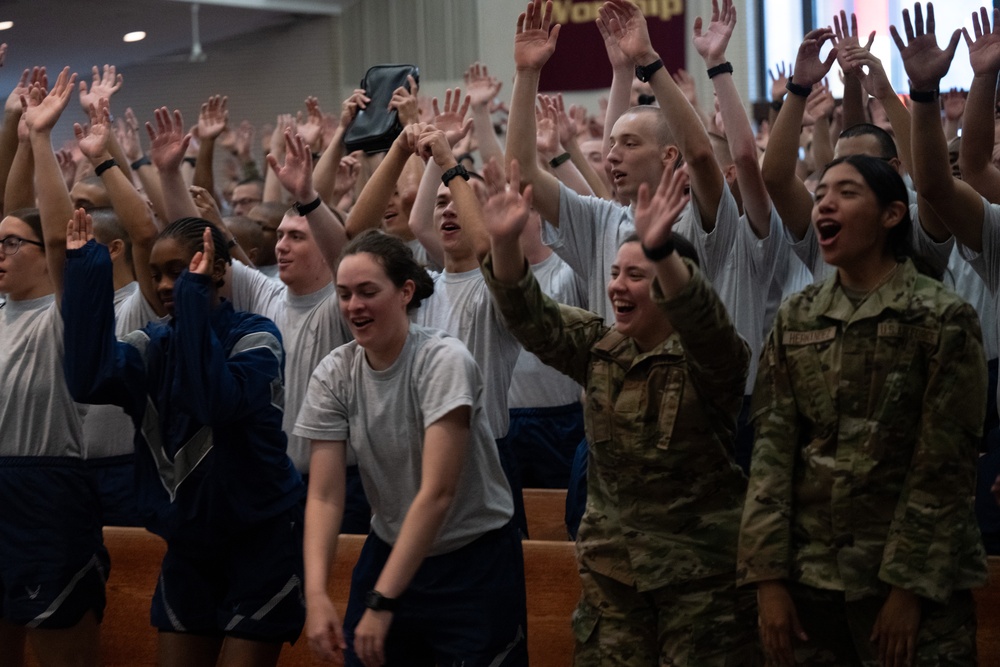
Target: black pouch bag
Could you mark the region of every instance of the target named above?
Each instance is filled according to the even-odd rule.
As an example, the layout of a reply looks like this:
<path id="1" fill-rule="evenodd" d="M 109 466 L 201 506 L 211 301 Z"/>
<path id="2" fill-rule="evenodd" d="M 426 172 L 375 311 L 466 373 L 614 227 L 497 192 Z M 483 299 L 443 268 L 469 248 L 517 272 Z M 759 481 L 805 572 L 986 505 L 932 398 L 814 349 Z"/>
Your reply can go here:
<path id="1" fill-rule="evenodd" d="M 407 77 L 411 75 L 419 84 L 419 67 L 412 65 L 402 64 L 372 66 L 366 73 L 360 84 L 370 99 L 366 109 L 360 109 L 344 135 L 344 144 L 347 152 L 361 150 L 368 154 L 387 151 L 402 130 L 397 110 L 387 108 L 394 91 L 400 87 L 408 87 Z"/>

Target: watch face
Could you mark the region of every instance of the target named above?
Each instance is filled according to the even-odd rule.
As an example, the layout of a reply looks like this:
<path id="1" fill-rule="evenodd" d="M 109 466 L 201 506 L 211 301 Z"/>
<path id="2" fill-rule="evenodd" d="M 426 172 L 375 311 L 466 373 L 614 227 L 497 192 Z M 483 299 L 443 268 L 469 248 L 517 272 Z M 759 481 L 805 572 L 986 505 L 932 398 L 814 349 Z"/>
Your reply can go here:
<path id="1" fill-rule="evenodd" d="M 369 590 L 366 595 L 365 602 L 366 607 L 375 610 L 380 610 L 381 595 L 374 590 Z"/>

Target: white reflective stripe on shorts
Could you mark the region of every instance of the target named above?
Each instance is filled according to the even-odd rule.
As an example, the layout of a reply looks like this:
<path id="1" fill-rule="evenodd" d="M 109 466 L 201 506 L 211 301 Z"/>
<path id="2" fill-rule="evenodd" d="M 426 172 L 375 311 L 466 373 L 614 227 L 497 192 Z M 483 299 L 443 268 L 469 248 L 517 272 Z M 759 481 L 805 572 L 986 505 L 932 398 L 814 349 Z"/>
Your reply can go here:
<path id="1" fill-rule="evenodd" d="M 185 443 L 180 447 L 171 462 L 166 453 L 159 424 L 159 414 L 151 398 L 148 399 L 141 430 L 150 451 L 156 463 L 158 474 L 164 487 L 167 491 L 171 502 L 175 500 L 177 489 L 209 453 L 213 447 L 212 428 L 204 425 Z"/>
<path id="2" fill-rule="evenodd" d="M 299 590 L 301 595 L 301 590 L 302 584 L 301 580 L 297 575 L 293 575 L 281 590 L 250 617 L 254 621 L 260 621 L 282 601 L 294 591 Z M 225 632 L 229 632 L 235 629 L 246 617 L 244 614 L 236 614 L 231 620 L 225 629 Z"/>
<path id="3" fill-rule="evenodd" d="M 172 609 L 167 599 L 164 581 L 162 571 L 159 577 L 159 588 L 161 599 L 169 621 L 173 629 L 178 632 L 185 632 L 187 631 L 183 624 L 179 620 L 175 613 Z"/>
<path id="4" fill-rule="evenodd" d="M 519 644 L 525 640 L 525 635 L 522 626 L 519 625 L 514 639 L 500 654 L 499 653 L 489 665 L 489 667 L 499 667 L 504 661 L 513 649 Z"/>
<path id="5" fill-rule="evenodd" d="M 102 580 L 106 581 L 106 577 L 100 569 L 100 562 L 95 554 L 90 561 L 80 570 L 76 573 L 67 585 L 53 601 L 47 609 L 26 624 L 26 627 L 33 628 L 39 627 L 42 623 L 53 615 L 73 591 L 81 579 L 93 568 L 97 568 L 102 577 Z"/>

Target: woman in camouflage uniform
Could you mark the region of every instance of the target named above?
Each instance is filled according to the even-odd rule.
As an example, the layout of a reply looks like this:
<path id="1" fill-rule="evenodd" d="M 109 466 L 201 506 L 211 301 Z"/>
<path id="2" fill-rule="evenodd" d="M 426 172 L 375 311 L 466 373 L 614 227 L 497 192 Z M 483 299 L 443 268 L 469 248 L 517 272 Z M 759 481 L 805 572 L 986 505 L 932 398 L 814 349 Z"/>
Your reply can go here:
<path id="1" fill-rule="evenodd" d="M 838 269 L 836 275 L 789 298 L 780 309 L 762 358 L 753 401 L 756 440 L 740 536 L 740 581 L 757 583 L 761 636 L 766 653 L 776 664 L 899 665 L 975 664 L 975 619 L 970 588 L 985 582 L 985 559 L 972 510 L 976 455 L 985 402 L 986 369 L 976 311 L 936 281 L 917 272 L 907 242 L 910 223 L 907 188 L 896 172 L 878 158 L 850 156 L 830 163 L 817 187 L 812 219 L 825 261 Z"/>
<path id="2" fill-rule="evenodd" d="M 519 178 L 515 160 L 511 165 L 508 188 L 490 178 L 493 192 L 484 215 L 490 228 L 492 252 L 483 265 L 490 289 L 510 328 L 526 349 L 586 387 L 585 424 L 590 444 L 587 503 L 577 542 L 583 593 L 572 622 L 577 641 L 575 665 L 746 665 L 754 659 L 753 592 L 736 590 L 735 565 L 738 525 L 746 481 L 733 458 L 733 441 L 748 364 L 749 350 L 735 330 L 721 302 L 693 262 L 693 249 L 671 230 L 688 201 L 686 172 L 667 169 L 653 198 L 643 184 L 635 212 L 636 234 L 622 243 L 612 267 L 608 291 L 617 322 L 609 327 L 597 314 L 556 303 L 542 294 L 525 261 L 517 240 L 530 206 L 530 187 L 525 190 L 526 203 L 517 193 Z"/>

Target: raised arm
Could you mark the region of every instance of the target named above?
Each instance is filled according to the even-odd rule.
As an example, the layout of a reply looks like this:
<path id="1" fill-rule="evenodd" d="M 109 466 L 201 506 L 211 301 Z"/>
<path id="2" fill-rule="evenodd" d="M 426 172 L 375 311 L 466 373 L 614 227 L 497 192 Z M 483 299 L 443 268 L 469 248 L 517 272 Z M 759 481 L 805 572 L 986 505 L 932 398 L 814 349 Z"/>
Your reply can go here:
<path id="1" fill-rule="evenodd" d="M 306 209 L 305 217 L 328 266 L 335 268 L 348 238 L 343 226 L 317 192 L 313 186 L 312 177 L 312 157 L 310 147 L 302 137 L 286 132 L 284 139 L 286 144 L 284 165 L 279 164 L 274 154 L 269 154 L 267 158 L 269 166 L 284 187 L 296 198 L 298 205 Z"/>
<path id="2" fill-rule="evenodd" d="M 199 143 L 192 184 L 203 188 L 215 196 L 214 175 L 214 165 L 215 145 L 220 135 L 227 129 L 229 116 L 228 107 L 228 100 L 226 96 L 214 95 L 201 105 L 197 127 Z"/>
<path id="3" fill-rule="evenodd" d="M 758 150 L 745 108 L 740 97 L 731 72 L 722 71 L 710 78 L 716 93 L 726 132 L 727 143 L 736 166 L 737 178 L 745 212 L 755 235 L 759 238 L 765 238 L 770 234 L 771 201 L 763 182 L 758 161 Z M 726 62 L 726 49 L 737 21 L 736 10 L 731 0 L 724 0 L 721 13 L 717 4 L 713 3 L 712 21 L 706 33 L 701 34 L 701 18 L 696 19 L 694 44 L 709 70 Z"/>
<path id="4" fill-rule="evenodd" d="M 974 75 L 966 103 L 959 163 L 963 180 L 988 200 L 994 203 L 1000 203 L 1000 170 L 992 162 L 992 155 L 995 139 L 995 101 L 998 75 L 1000 71 L 1000 10 L 993 9 L 994 19 L 991 31 L 988 11 L 983 7 L 979 14 L 973 13 L 975 39 L 970 38 L 968 31 L 962 28 L 969 50 L 969 55 Z"/>
<path id="5" fill-rule="evenodd" d="M 482 208 L 477 196 L 466 178 L 454 177 L 448 181 L 447 186 L 450 191 L 457 216 L 461 223 L 463 234 L 467 236 L 477 257 L 481 260 L 489 250 L 489 239 L 484 220 Z M 420 155 L 429 158 L 427 173 L 432 173 L 430 161 L 443 173 L 457 165 L 450 143 L 444 131 L 429 125 L 423 131 L 418 139 L 417 150 Z"/>
<path id="6" fill-rule="evenodd" d="M 857 18 L 855 14 L 851 13 L 850 28 L 848 25 L 846 12 L 842 9 L 839 14 L 834 16 L 834 32 L 833 43 L 837 51 L 837 59 L 843 73 L 844 91 L 843 99 L 844 129 L 866 122 L 865 94 L 860 81 L 854 69 L 845 59 L 846 52 L 860 46 L 860 42 Z M 869 51 L 875 38 L 875 31 L 871 31 L 867 44 L 864 48 Z"/>
<path id="7" fill-rule="evenodd" d="M 972 187 L 953 177 L 949 165 L 946 142 L 941 122 L 938 90 L 940 82 L 950 67 L 961 33 L 956 29 L 947 48 L 943 50 L 937 45 L 933 7 L 928 5 L 926 32 L 920 3 L 915 6 L 916 31 L 907 9 L 903 11 L 904 25 L 907 41 L 905 45 L 894 25 L 889 29 L 898 48 L 911 83 L 911 99 L 913 103 L 912 147 L 914 167 L 914 178 L 918 193 L 936 211 L 940 213 L 945 223 L 960 242 L 976 252 L 982 251 L 983 201 Z"/>
<path id="8" fill-rule="evenodd" d="M 34 207 L 36 203 L 34 184 L 34 161 L 29 130 L 23 116 L 19 115 L 19 121 L 17 127 L 17 136 L 18 146 L 9 169 L 5 183 L 4 210 L 5 215 L 11 211 L 26 207 Z"/>
<path id="9" fill-rule="evenodd" d="M 343 101 L 338 125 L 328 145 L 314 168 L 313 175 L 314 187 L 329 207 L 336 207 L 338 203 L 337 189 L 338 173 L 344 153 L 343 138 L 347 128 L 351 124 L 359 109 L 363 109 L 370 100 L 363 89 L 355 89 L 349 98 Z"/>
<path id="10" fill-rule="evenodd" d="M 79 86 L 79 100 L 85 114 L 89 115 L 90 106 L 98 107 L 101 99 L 106 99 L 110 102 L 111 98 L 123 87 L 123 78 L 114 65 L 105 64 L 100 71 L 95 65 L 92 69 L 93 77 L 88 91 L 86 80 L 81 80 Z M 118 163 L 128 179 L 132 180 L 133 176 L 131 168 L 123 150 L 113 133 L 108 142 L 108 149 L 111 155 Z"/>
<path id="11" fill-rule="evenodd" d="M 281 114 L 277 118 L 274 130 L 271 136 L 269 157 L 274 156 L 279 164 L 284 161 L 286 145 L 284 134 L 294 132 L 294 120 L 290 114 Z M 284 201 L 281 183 L 273 169 L 266 169 L 265 182 L 262 198 L 264 202 L 280 202 Z"/>
<path id="12" fill-rule="evenodd" d="M 397 137 L 384 158 L 361 191 L 347 218 L 346 231 L 348 237 L 354 237 L 368 229 L 377 229 L 381 227 L 385 210 L 409 159 L 414 153 L 420 133 L 425 129 L 426 125 L 418 123 L 406 127 Z"/>
<path id="13" fill-rule="evenodd" d="M 90 122 L 86 129 L 79 124 L 74 124 L 74 132 L 81 151 L 96 169 L 101 166 L 100 177 L 107 190 L 113 208 L 132 245 L 132 265 L 142 295 L 154 309 L 160 309 L 160 301 L 155 292 L 149 265 L 149 259 L 157 234 L 149 207 L 111 155 L 108 146 L 112 132 L 110 124 L 110 112 L 107 98 L 100 98 L 97 107 L 92 106 L 89 110 Z M 167 313 L 158 310 L 159 316 Z"/>
<path id="14" fill-rule="evenodd" d="M 172 114 L 165 106 L 154 111 L 156 129 L 147 121 L 146 126 L 150 141 L 150 157 L 159 174 L 166 215 L 165 224 L 169 224 L 178 219 L 186 217 L 198 217 L 198 211 L 191 198 L 187 186 L 180 171 L 180 167 L 192 136 L 185 132 L 181 111 L 175 110 Z"/>
<path id="15" fill-rule="evenodd" d="M 140 138 L 138 121 L 132 109 L 127 107 L 122 118 L 118 119 L 120 124 L 116 131 L 118 142 L 132 167 L 133 181 L 137 179 L 150 203 L 155 214 L 154 222 L 159 225 L 163 225 L 166 220 L 166 209 L 159 177 L 156 169 L 148 156 L 143 153 Z"/>
<path id="16" fill-rule="evenodd" d="M 430 153 L 421 153 L 417 150 L 420 157 L 427 161 L 410 213 L 409 220 L 410 229 L 426 250 L 430 258 L 440 266 L 444 266 L 444 254 L 440 244 L 440 237 L 433 224 L 433 214 L 438 186 L 445 170 L 440 167 L 435 160 L 430 160 Z M 444 132 L 449 144 L 454 145 L 471 130 L 472 121 L 464 119 L 470 103 L 468 96 L 461 102 L 461 91 L 448 89 L 446 92 L 444 110 L 440 110 L 437 98 L 432 99 L 433 119 L 433 127 Z M 422 135 L 427 128 L 421 130 Z"/>
<path id="17" fill-rule="evenodd" d="M 5 103 L 3 123 L 0 127 L 0 183 L 3 187 L 4 193 L 4 201 L 0 207 L 5 213 L 19 207 L 8 202 L 6 193 L 11 192 L 8 180 L 14 161 L 20 145 L 18 128 L 21 121 L 22 112 L 21 97 L 29 95 L 31 84 L 40 82 L 45 88 L 48 84 L 44 82 L 45 68 L 34 67 L 24 70 L 18 83 L 11 92 Z M 28 180 L 30 182 L 33 166 L 28 166 Z M 33 191 L 29 184 L 28 189 L 33 203 Z M 6 44 L 2 44 L 0 48 L 6 51 Z M 27 151 L 30 156 L 30 143 L 28 143 Z M 24 138 L 26 143 L 28 138 L 26 134 Z M 16 190 L 10 194 L 16 194 Z"/>
<path id="18" fill-rule="evenodd" d="M 819 58 L 819 53 L 824 43 L 832 38 L 832 31 L 827 27 L 808 32 L 799 48 L 795 65 L 787 86 L 794 89 L 785 99 L 771 131 L 761 170 L 766 188 L 783 223 L 794 238 L 801 241 L 809 229 L 813 204 L 812 196 L 796 174 L 800 133 L 807 97 L 813 86 L 827 74 L 836 56 L 835 50 L 823 62 Z"/>
<path id="19" fill-rule="evenodd" d="M 69 102 L 76 79 L 67 66 L 61 72 L 51 90 L 46 96 L 39 86 L 33 86 L 30 95 L 32 100 L 24 111 L 25 119 L 30 132 L 30 139 L 35 166 L 34 173 L 35 188 L 38 195 L 38 206 L 42 224 L 49 275 L 54 287 L 57 301 L 61 301 L 63 288 L 63 270 L 65 262 L 66 232 L 67 222 L 74 213 L 68 190 L 51 146 L 51 132 Z"/>
<path id="20" fill-rule="evenodd" d="M 629 108 L 631 93 L 631 86 L 635 76 L 635 70 L 631 59 L 623 53 L 608 26 L 609 14 L 602 7 L 595 22 L 604 42 L 607 55 L 612 68 L 613 77 L 611 87 L 609 92 L 602 141 L 602 154 L 607 155 L 610 149 L 611 132 L 616 121 Z"/>
<path id="21" fill-rule="evenodd" d="M 540 159 L 547 163 L 556 177 L 570 189 L 582 195 L 593 195 L 594 193 L 572 159 L 571 155 L 562 142 L 558 121 L 558 114 L 553 100 L 548 95 L 539 95 L 539 104 L 536 114 L 536 122 L 537 136 L 536 141 L 537 151 Z"/>
<path id="22" fill-rule="evenodd" d="M 490 75 L 487 67 L 477 62 L 468 68 L 464 75 L 464 81 L 466 92 L 470 100 L 470 108 L 473 121 L 473 131 L 478 144 L 481 160 L 484 165 L 492 158 L 496 159 L 499 163 L 503 163 L 504 157 L 504 150 L 494 130 L 490 109 L 490 105 L 494 101 L 502 87 L 502 83 L 497 78 Z"/>
<path id="23" fill-rule="evenodd" d="M 516 71 L 508 123 L 505 160 L 507 164 L 516 159 L 520 166 L 522 188 L 529 184 L 533 186 L 535 206 L 543 218 L 554 225 L 559 225 L 559 180 L 539 167 L 537 163 L 535 105 L 541 69 L 554 52 L 559 32 L 560 25 L 551 26 L 552 4 L 550 0 L 543 4 L 541 0 L 532 0 L 525 12 L 519 15 L 514 43 L 514 56 Z"/>
<path id="24" fill-rule="evenodd" d="M 685 167 L 675 169 L 668 167 L 664 172 L 656 192 L 651 195 L 647 184 L 640 185 L 635 212 L 636 233 L 640 239 L 644 254 L 655 263 L 658 284 L 663 295 L 668 300 L 680 294 L 691 279 L 691 273 L 680 257 L 673 249 L 673 227 L 691 196 L 686 192 L 689 178 Z"/>
<path id="25" fill-rule="evenodd" d="M 662 66 L 652 74 L 649 82 L 660 105 L 673 139 L 687 165 L 691 184 L 691 194 L 697 204 L 703 229 L 708 233 L 714 229 L 719 205 L 725 184 L 721 170 L 716 160 L 707 131 L 683 93 L 666 70 Z M 603 7 L 609 10 L 610 19 L 608 25 L 623 52 L 638 66 L 648 66 L 661 60 L 651 43 L 645 19 L 638 7 L 628 0 L 609 0 Z M 696 24 L 695 39 L 713 42 L 721 41 L 721 35 L 716 32 L 724 29 L 723 24 L 712 24 L 707 34 L 702 34 L 699 20 Z M 713 0 L 713 11 L 718 12 L 717 0 Z"/>

